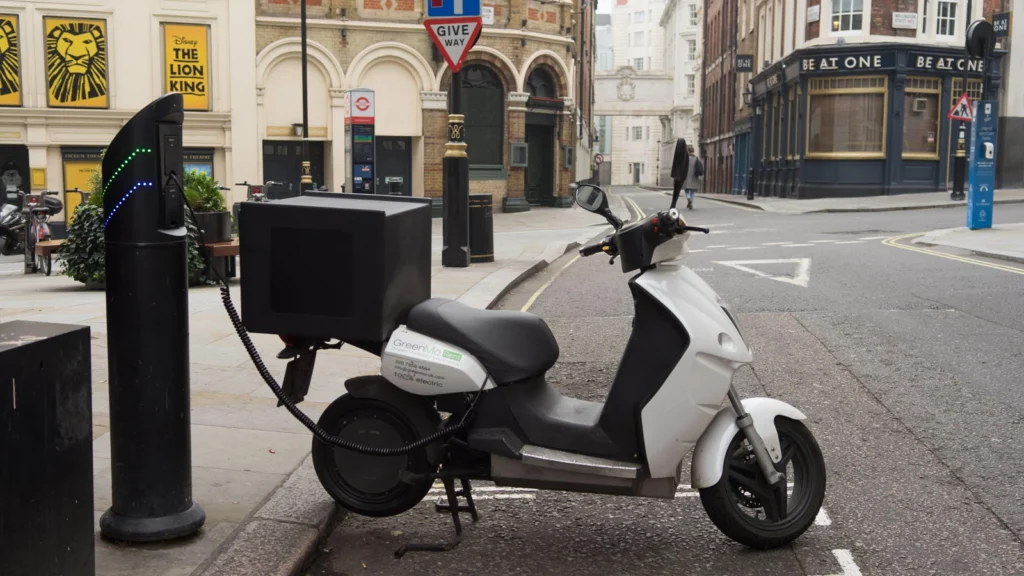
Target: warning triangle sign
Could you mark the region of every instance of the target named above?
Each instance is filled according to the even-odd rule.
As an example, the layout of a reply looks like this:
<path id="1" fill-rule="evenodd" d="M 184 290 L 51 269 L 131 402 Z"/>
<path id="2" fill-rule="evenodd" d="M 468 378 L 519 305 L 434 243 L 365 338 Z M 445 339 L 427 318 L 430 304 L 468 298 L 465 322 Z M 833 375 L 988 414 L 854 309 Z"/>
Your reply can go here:
<path id="1" fill-rule="evenodd" d="M 751 260 L 733 261 L 716 261 L 715 263 L 720 264 L 761 277 L 802 287 L 809 287 L 811 258 L 793 258 L 787 259 Z M 765 269 L 772 270 L 772 272 L 766 271 Z"/>
<path id="2" fill-rule="evenodd" d="M 973 109 L 968 94 L 965 92 L 956 102 L 948 114 L 948 118 L 952 120 L 958 120 L 966 122 L 970 122 L 973 121 Z"/>
<path id="3" fill-rule="evenodd" d="M 425 20 L 424 25 L 432 40 L 439 50 L 453 72 L 458 72 L 461 68 L 469 50 L 474 44 L 481 31 L 482 25 L 481 17 L 469 17 L 439 18 Z"/>

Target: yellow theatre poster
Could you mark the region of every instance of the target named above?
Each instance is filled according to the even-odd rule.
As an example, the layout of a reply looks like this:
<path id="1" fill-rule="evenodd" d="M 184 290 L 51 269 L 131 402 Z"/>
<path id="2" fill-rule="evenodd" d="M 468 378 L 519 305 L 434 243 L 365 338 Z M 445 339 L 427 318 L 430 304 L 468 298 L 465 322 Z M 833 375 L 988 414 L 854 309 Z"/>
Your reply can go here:
<path id="1" fill-rule="evenodd" d="M 66 220 L 69 225 L 72 221 L 75 210 L 82 200 L 82 192 L 90 192 L 90 181 L 94 173 L 100 171 L 102 162 L 101 151 L 97 149 L 62 148 L 62 153 L 65 195 L 64 199 Z"/>
<path id="2" fill-rule="evenodd" d="M 22 106 L 20 69 L 20 48 L 18 20 L 17 15 L 10 15 L 0 14 L 0 106 Z"/>
<path id="3" fill-rule="evenodd" d="M 165 93 L 178 92 L 183 94 L 184 110 L 205 111 L 210 109 L 209 89 L 210 85 L 208 44 L 209 28 L 205 25 L 165 24 L 163 25 L 164 35 L 165 59 Z"/>
<path id="4" fill-rule="evenodd" d="M 46 39 L 46 51 L 48 106 L 53 107 L 86 108 L 105 108 L 109 107 L 107 70 L 108 62 L 106 35 L 106 21 L 101 19 L 63 18 L 46 17 L 43 22 Z"/>

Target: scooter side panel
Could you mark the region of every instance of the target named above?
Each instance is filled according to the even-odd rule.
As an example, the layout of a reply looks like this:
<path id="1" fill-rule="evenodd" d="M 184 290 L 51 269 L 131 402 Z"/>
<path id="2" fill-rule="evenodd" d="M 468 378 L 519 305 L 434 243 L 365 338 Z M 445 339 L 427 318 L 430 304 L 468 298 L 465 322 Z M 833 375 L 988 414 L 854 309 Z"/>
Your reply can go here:
<path id="1" fill-rule="evenodd" d="M 722 309 L 723 304 L 713 290 L 689 268 L 681 265 L 663 265 L 642 275 L 635 281 L 680 321 L 690 337 L 689 346 L 662 386 L 641 412 L 641 422 L 644 445 L 651 476 L 657 478 L 673 476 L 685 455 L 697 442 L 720 409 L 729 389 L 735 370 L 752 359 L 752 354 L 737 328 Z"/>
<path id="2" fill-rule="evenodd" d="M 401 325 L 392 334 L 381 355 L 381 375 L 398 388 L 417 395 L 428 396 L 472 392 L 495 387 L 482 364 L 471 354 L 462 349 L 407 329 Z"/>

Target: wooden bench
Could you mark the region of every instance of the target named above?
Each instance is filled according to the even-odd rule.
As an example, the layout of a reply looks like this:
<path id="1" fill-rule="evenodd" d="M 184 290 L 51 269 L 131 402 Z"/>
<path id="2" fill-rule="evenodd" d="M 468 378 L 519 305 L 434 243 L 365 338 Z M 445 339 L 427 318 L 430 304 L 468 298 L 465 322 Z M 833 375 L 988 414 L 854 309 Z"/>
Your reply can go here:
<path id="1" fill-rule="evenodd" d="M 226 273 L 226 278 L 235 278 L 237 274 L 236 265 L 236 258 L 240 253 L 240 247 L 238 238 L 234 237 L 231 241 L 225 242 L 208 243 L 204 245 L 211 259 L 216 258 L 226 258 L 226 263 L 221 274 Z M 217 265 L 211 261 L 211 265 Z"/>
<path id="2" fill-rule="evenodd" d="M 39 256 L 48 257 L 52 257 L 52 255 L 59 250 L 59 249 L 66 240 L 60 239 L 62 240 L 52 240 L 37 242 L 35 246 L 35 254 Z"/>

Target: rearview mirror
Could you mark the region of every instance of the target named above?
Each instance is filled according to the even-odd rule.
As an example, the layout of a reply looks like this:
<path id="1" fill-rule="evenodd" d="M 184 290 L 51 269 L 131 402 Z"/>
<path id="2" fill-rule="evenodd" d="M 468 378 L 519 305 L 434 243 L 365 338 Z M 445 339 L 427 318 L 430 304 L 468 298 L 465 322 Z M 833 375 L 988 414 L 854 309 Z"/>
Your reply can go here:
<path id="1" fill-rule="evenodd" d="M 603 190 L 595 186 L 588 184 L 582 184 L 577 187 L 575 194 L 575 202 L 585 210 L 595 213 L 602 213 L 608 209 L 608 202 L 607 197 Z"/>

